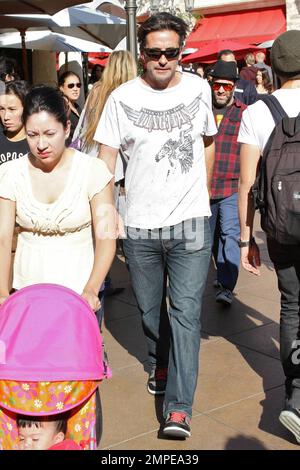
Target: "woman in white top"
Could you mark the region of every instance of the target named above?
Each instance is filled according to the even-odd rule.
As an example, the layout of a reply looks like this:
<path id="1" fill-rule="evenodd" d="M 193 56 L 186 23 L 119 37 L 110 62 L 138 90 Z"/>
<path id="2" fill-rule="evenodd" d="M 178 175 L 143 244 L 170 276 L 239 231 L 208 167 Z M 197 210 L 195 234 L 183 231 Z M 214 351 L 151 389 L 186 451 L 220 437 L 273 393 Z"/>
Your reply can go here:
<path id="1" fill-rule="evenodd" d="M 36 87 L 26 97 L 23 116 L 30 152 L 21 159 L 12 161 L 0 166 L 0 305 L 9 294 L 9 272 L 11 261 L 11 245 L 15 220 L 20 225 L 20 231 L 14 264 L 13 287 L 17 289 L 37 283 L 55 283 L 68 287 L 81 294 L 95 311 L 100 308 L 98 293 L 112 262 L 115 252 L 115 220 L 111 187 L 109 183 L 112 177 L 105 164 L 98 159 L 90 159 L 80 152 L 64 147 L 70 131 L 70 123 L 67 119 L 64 100 L 59 92 L 49 87 Z"/>

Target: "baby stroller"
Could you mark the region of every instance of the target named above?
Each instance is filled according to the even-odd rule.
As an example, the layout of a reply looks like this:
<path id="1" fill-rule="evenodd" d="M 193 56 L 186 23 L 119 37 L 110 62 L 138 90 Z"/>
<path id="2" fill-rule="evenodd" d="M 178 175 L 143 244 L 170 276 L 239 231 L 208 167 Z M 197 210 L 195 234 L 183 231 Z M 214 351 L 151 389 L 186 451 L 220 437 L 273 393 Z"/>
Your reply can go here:
<path id="1" fill-rule="evenodd" d="M 9 450 L 18 450 L 18 432 L 16 424 L 17 415 L 40 416 L 49 416 L 67 413 L 68 427 L 66 438 L 74 440 L 82 449 L 96 449 L 101 437 L 102 417 L 98 386 L 101 380 L 111 376 L 104 357 L 102 340 L 96 316 L 84 299 L 70 289 L 52 284 L 38 284 L 21 289 L 9 297 L 0 308 L 0 449 Z"/>

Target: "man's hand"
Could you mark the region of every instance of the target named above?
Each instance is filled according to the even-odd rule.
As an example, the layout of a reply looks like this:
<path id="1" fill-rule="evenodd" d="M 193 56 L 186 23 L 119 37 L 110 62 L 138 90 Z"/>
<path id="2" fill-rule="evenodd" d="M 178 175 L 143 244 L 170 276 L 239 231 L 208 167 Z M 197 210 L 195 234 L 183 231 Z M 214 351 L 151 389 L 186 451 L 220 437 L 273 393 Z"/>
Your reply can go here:
<path id="1" fill-rule="evenodd" d="M 256 243 L 255 241 L 251 241 L 250 246 L 241 248 L 241 263 L 244 269 L 251 273 L 252 273 L 259 276 L 261 274 L 259 269 L 257 268 L 261 265 L 259 248 Z"/>

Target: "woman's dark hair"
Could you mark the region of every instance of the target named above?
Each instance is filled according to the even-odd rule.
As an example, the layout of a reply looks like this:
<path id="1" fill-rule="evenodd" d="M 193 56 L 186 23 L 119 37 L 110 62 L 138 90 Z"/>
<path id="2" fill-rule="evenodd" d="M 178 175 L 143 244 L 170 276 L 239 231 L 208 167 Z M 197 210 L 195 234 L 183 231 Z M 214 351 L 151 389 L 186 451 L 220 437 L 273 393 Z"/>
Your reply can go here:
<path id="1" fill-rule="evenodd" d="M 257 68 L 257 73 L 260 72 L 262 73 L 262 77 L 263 85 L 270 95 L 271 92 L 272 94 L 273 88 L 272 83 L 268 72 L 266 68 Z"/>
<path id="2" fill-rule="evenodd" d="M 28 428 L 34 427 L 38 428 L 43 427 L 43 422 L 55 422 L 55 429 L 57 433 L 62 432 L 66 436 L 67 428 L 67 419 L 65 416 L 62 420 L 62 415 L 55 416 L 22 416 L 20 415 L 17 419 L 17 428 Z"/>
<path id="3" fill-rule="evenodd" d="M 138 31 L 138 41 L 140 45 L 141 52 L 144 48 L 146 40 L 146 37 L 149 33 L 157 31 L 168 30 L 175 31 L 179 35 L 180 41 L 180 47 L 182 47 L 188 32 L 188 26 L 186 22 L 180 18 L 173 15 L 167 12 L 162 12 L 155 15 L 150 16 L 148 20 L 141 24 Z"/>
<path id="4" fill-rule="evenodd" d="M 20 79 L 20 75 L 18 65 L 16 60 L 12 58 L 4 57 L 6 56 L 1 56 L 0 59 L 0 80 L 5 81 L 7 75 L 14 77 L 15 81 Z"/>
<path id="5" fill-rule="evenodd" d="M 27 82 L 22 80 L 13 80 L 15 81 L 6 82 L 5 85 L 5 94 L 8 95 L 14 95 L 18 97 L 21 102 L 23 107 L 24 107 L 25 103 L 25 99 L 30 90 L 30 88 Z"/>
<path id="6" fill-rule="evenodd" d="M 26 124 L 26 122 L 31 115 L 44 111 L 54 116 L 58 122 L 62 124 L 65 129 L 68 121 L 67 112 L 67 104 L 61 93 L 57 90 L 51 87 L 41 85 L 33 88 L 28 94 L 25 99 L 24 109 L 23 114 L 23 123 Z"/>
<path id="7" fill-rule="evenodd" d="M 58 87 L 63 86 L 66 79 L 70 76 L 76 76 L 80 82 L 80 78 L 78 74 L 72 71 L 67 71 L 58 76 Z"/>
<path id="8" fill-rule="evenodd" d="M 89 84 L 93 84 L 99 80 L 99 79 L 96 74 L 97 70 L 97 68 L 100 68 L 101 72 L 103 72 L 103 67 L 100 66 L 102 65 L 96 64 L 95 64 L 92 69 L 91 71 L 91 75 L 89 80 Z"/>

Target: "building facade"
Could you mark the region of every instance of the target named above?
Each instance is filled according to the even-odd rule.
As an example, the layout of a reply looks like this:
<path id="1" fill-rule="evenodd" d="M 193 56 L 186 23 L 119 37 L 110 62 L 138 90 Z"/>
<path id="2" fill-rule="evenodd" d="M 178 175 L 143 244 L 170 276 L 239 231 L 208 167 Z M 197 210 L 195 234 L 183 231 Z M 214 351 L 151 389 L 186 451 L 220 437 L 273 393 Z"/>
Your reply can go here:
<path id="1" fill-rule="evenodd" d="M 195 0 L 193 14 L 196 15 L 211 15 L 236 11 L 242 11 L 256 9 L 266 9 L 272 7 L 277 7 L 284 6 L 286 13 L 286 25 L 287 29 L 300 29 L 300 4 L 299 0 L 217 0 Z M 184 0 L 160 0 L 160 11 L 178 9 L 182 12 L 185 12 L 185 5 Z M 138 18 L 144 19 L 149 14 L 150 8 L 150 0 L 137 0 L 138 10 Z M 127 0 L 120 0 L 120 2 L 124 7 Z"/>

